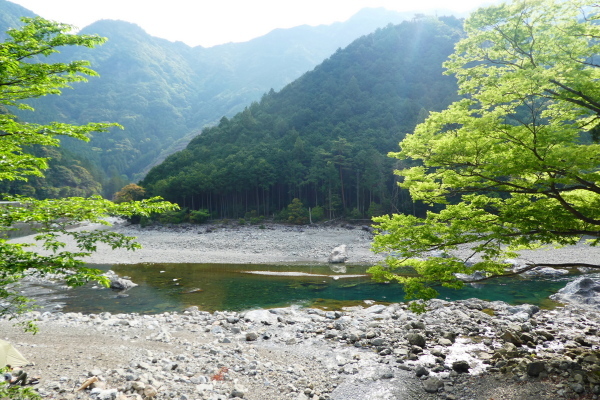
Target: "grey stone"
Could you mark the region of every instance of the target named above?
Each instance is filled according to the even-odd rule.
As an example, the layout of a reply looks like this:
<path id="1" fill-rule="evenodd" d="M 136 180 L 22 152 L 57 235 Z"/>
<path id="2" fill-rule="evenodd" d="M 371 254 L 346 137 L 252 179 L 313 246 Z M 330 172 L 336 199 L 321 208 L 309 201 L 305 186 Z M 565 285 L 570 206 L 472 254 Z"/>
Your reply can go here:
<path id="1" fill-rule="evenodd" d="M 534 361 L 536 362 L 532 362 L 527 365 L 527 374 L 532 377 L 537 377 L 546 369 L 546 365 L 544 362 L 538 361 Z"/>
<path id="2" fill-rule="evenodd" d="M 570 385 L 571 389 L 576 393 L 580 394 L 584 392 L 585 390 L 584 386 L 582 384 L 578 383 L 574 383 Z"/>
<path id="3" fill-rule="evenodd" d="M 378 372 L 377 377 L 379 379 L 392 379 L 394 376 L 393 371 L 389 368 L 384 368 Z"/>
<path id="4" fill-rule="evenodd" d="M 366 313 L 373 314 L 381 314 L 387 307 L 384 305 L 373 305 L 365 310 Z"/>
<path id="5" fill-rule="evenodd" d="M 409 333 L 406 337 L 406 338 L 411 345 L 418 346 L 422 348 L 426 347 L 426 340 L 425 336 L 419 333 Z"/>
<path id="6" fill-rule="evenodd" d="M 455 342 L 457 336 L 455 332 L 445 331 L 447 332 L 443 332 L 442 337 L 449 340 L 453 343 Z"/>
<path id="7" fill-rule="evenodd" d="M 470 366 L 467 361 L 461 360 L 453 362 L 452 367 L 453 370 L 459 373 L 468 373 L 470 368 Z"/>
<path id="8" fill-rule="evenodd" d="M 430 373 L 428 369 L 423 366 L 419 366 L 415 369 L 415 373 L 417 377 L 428 376 L 429 376 Z"/>
<path id="9" fill-rule="evenodd" d="M 505 341 L 505 342 L 514 344 L 515 346 L 520 347 L 524 344 L 523 343 L 520 338 L 516 335 L 516 333 L 509 330 L 507 330 L 499 337 Z"/>
<path id="10" fill-rule="evenodd" d="M 277 323 L 278 319 L 277 315 L 273 313 L 268 310 L 252 310 L 244 313 L 244 319 L 249 322 L 257 323 L 261 323 L 265 325 L 272 325 Z"/>
<path id="11" fill-rule="evenodd" d="M 553 277 L 565 275 L 569 274 L 569 271 L 565 269 L 560 269 L 549 267 L 539 267 L 525 272 L 523 275 L 532 276 L 540 276 Z"/>
<path id="12" fill-rule="evenodd" d="M 600 307 L 600 282 L 587 277 L 581 277 L 569 283 L 555 294 L 549 297 L 557 301 L 578 304 L 595 305 L 597 308 Z"/>
<path id="13" fill-rule="evenodd" d="M 116 278 L 112 278 L 110 282 L 110 287 L 111 289 L 120 290 L 127 290 L 134 287 L 139 286 L 130 280 L 122 278 Z"/>
<path id="14" fill-rule="evenodd" d="M 247 392 L 247 389 L 243 386 L 238 383 L 239 384 L 234 385 L 234 387 L 231 393 L 231 397 L 245 398 L 244 397 Z"/>
<path id="15" fill-rule="evenodd" d="M 431 377 L 423 381 L 423 385 L 424 389 L 427 393 L 437 393 L 439 389 L 443 387 L 444 386 L 443 382 L 439 379 L 437 378 Z"/>
<path id="16" fill-rule="evenodd" d="M 410 323 L 411 325 L 414 329 L 425 330 L 426 328 L 425 323 L 422 321 L 414 321 Z"/>
<path id="17" fill-rule="evenodd" d="M 593 346 L 592 345 L 592 343 L 584 336 L 580 335 L 575 337 L 574 336 L 573 340 L 582 346 L 589 347 Z"/>
<path id="18" fill-rule="evenodd" d="M 104 390 L 96 388 L 95 388 L 91 390 L 90 394 L 91 394 L 93 398 L 100 400 L 112 400 L 116 399 L 118 393 L 117 389 L 112 389 Z"/>
<path id="19" fill-rule="evenodd" d="M 455 277 L 460 280 L 466 282 L 478 281 L 484 279 L 488 276 L 488 273 L 484 271 L 476 271 L 470 274 L 458 273 L 453 274 Z"/>
<path id="20" fill-rule="evenodd" d="M 528 315 L 530 317 L 540 311 L 540 308 L 537 306 L 528 304 L 524 304 L 522 305 L 514 306 L 510 306 L 506 308 L 507 311 L 512 314 L 519 314 L 524 313 Z"/>

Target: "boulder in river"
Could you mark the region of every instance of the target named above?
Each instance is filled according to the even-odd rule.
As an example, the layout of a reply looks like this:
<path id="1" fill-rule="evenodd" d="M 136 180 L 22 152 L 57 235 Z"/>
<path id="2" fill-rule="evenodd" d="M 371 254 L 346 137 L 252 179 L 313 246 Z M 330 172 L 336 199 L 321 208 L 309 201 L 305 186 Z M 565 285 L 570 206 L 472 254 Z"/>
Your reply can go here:
<path id="1" fill-rule="evenodd" d="M 120 278 L 116 277 L 118 278 L 115 278 L 111 279 L 110 286 L 111 289 L 120 290 L 126 290 L 139 285 L 137 285 L 137 284 L 128 279 Z"/>
<path id="2" fill-rule="evenodd" d="M 119 277 L 117 274 L 112 271 L 108 271 L 108 272 L 104 274 L 110 281 L 109 287 L 112 289 L 121 291 L 130 289 L 130 288 L 138 286 L 137 284 L 128 279 Z"/>
<path id="3" fill-rule="evenodd" d="M 588 277 L 581 277 L 569 283 L 555 294 L 550 297 L 554 300 L 561 302 L 578 304 L 579 305 L 585 304 L 586 305 L 593 305 L 598 308 L 600 308 L 600 281 L 595 280 Z"/>

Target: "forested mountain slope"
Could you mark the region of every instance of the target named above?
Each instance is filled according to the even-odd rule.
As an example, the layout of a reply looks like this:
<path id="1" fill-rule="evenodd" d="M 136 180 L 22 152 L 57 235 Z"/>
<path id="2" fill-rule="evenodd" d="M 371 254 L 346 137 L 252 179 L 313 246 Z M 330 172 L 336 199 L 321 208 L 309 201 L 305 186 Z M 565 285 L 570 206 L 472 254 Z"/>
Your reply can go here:
<path id="1" fill-rule="evenodd" d="M 269 215 L 284 208 L 296 197 L 306 206 L 324 208 L 332 218 L 341 214 L 359 216 L 389 210 L 412 211 L 413 206 L 407 196 L 399 193 L 393 181 L 393 162 L 385 155 L 390 151 L 397 151 L 399 141 L 432 110 L 441 110 L 456 99 L 457 88 L 455 78 L 443 75 L 442 63 L 453 51 L 453 46 L 462 33 L 461 22 L 453 17 L 425 18 L 383 28 L 356 41 L 278 92 L 272 91 L 230 119 L 224 117 L 217 126 L 205 130 L 191 141 L 185 150 L 171 155 L 160 165 L 152 169 L 141 183 L 151 194 L 160 195 L 185 207 L 205 208 L 224 217 L 239 217 L 249 212 L 260 215 Z"/>
<path id="2" fill-rule="evenodd" d="M 138 179 L 152 166 L 177 149 L 181 149 L 204 127 L 216 124 L 223 115 L 231 116 L 272 88 L 278 90 L 312 68 L 339 48 L 347 45 L 357 38 L 389 23 L 396 23 L 413 16 L 379 9 L 366 9 L 345 22 L 316 27 L 302 26 L 290 29 L 281 29 L 245 43 L 232 43 L 209 48 L 191 47 L 179 42 L 171 42 L 151 36 L 138 26 L 124 21 L 102 20 L 84 28 L 81 33 L 104 35 L 109 41 L 96 49 L 69 49 L 56 56 L 62 59 L 88 59 L 101 76 L 84 83 L 74 85 L 73 90 L 65 90 L 61 96 L 52 96 L 29 102 L 36 108 L 36 112 L 23 111 L 18 114 L 27 121 L 44 123 L 55 120 L 71 123 L 107 121 L 120 123 L 126 129 L 95 136 L 90 143 L 67 141 L 64 147 L 80 161 L 104 187 L 104 194 L 110 195 L 130 179 Z M 0 32 L 15 25 L 21 15 L 32 16 L 31 12 L 6 0 L 0 0 Z"/>

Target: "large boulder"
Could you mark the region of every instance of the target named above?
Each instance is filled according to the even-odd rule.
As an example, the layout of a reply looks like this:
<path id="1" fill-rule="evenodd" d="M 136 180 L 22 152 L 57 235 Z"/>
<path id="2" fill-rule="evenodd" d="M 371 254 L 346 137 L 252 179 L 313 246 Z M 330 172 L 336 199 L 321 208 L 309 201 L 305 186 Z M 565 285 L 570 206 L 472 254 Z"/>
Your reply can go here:
<path id="1" fill-rule="evenodd" d="M 329 263 L 344 263 L 348 259 L 347 252 L 347 246 L 345 245 L 341 245 L 333 249 L 328 259 Z"/>
<path id="2" fill-rule="evenodd" d="M 600 281 L 595 280 L 588 277 L 581 277 L 569 283 L 555 294 L 549 297 L 552 299 L 561 302 L 567 303 L 591 305 L 600 308 Z"/>

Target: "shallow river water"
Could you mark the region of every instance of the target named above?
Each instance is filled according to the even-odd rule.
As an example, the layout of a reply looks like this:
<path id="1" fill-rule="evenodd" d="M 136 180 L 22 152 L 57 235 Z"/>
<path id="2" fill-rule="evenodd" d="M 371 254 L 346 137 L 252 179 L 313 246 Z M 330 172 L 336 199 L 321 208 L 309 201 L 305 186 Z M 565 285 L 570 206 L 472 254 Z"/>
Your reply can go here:
<path id="1" fill-rule="evenodd" d="M 127 277 L 139 285 L 121 294 L 112 290 L 92 285 L 69 290 L 51 300 L 63 306 L 62 311 L 92 313 L 106 312 L 117 313 L 160 313 L 170 311 L 181 311 L 190 306 L 198 306 L 200 310 L 210 311 L 281 307 L 293 304 L 334 309 L 349 305 L 364 304 L 365 299 L 380 302 L 400 302 L 404 300 L 404 294 L 399 285 L 373 282 L 365 273 L 368 266 L 312 265 L 258 265 L 248 264 L 238 265 L 216 264 L 145 264 L 132 265 L 97 265 L 93 266 L 104 270 L 113 269 L 119 276 Z M 547 298 L 575 277 L 569 275 L 558 278 L 510 278 L 490 280 L 476 285 L 467 285 L 461 290 L 438 288 L 441 298 L 449 300 L 465 299 L 474 297 L 490 301 L 501 300 L 513 304 L 535 304 L 548 309 L 557 304 Z"/>

